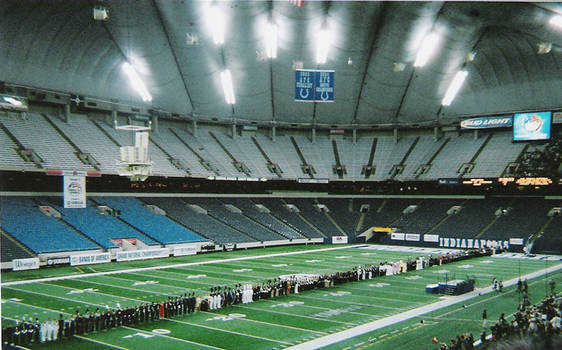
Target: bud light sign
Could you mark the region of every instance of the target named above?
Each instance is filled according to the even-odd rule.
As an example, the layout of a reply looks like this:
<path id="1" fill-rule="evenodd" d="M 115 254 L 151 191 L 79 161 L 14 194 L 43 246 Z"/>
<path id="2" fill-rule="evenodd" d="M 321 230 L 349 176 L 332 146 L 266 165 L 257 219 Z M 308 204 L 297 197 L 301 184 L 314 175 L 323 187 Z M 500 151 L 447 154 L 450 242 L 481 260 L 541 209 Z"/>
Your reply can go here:
<path id="1" fill-rule="evenodd" d="M 461 129 L 476 129 L 499 128 L 506 128 L 512 126 L 513 120 L 511 116 L 500 116 L 496 117 L 486 117 L 467 119 L 460 122 Z"/>

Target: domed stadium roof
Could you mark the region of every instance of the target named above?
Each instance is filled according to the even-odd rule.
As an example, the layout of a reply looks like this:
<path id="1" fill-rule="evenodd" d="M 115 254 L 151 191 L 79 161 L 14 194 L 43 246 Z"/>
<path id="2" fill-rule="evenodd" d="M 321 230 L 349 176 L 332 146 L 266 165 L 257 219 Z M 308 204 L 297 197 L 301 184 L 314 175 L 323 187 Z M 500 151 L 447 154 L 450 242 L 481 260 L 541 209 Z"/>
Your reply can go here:
<path id="1" fill-rule="evenodd" d="M 250 120 L 259 122 L 393 125 L 423 123 L 431 124 L 440 119 L 531 110 L 560 109 L 562 98 L 562 26 L 561 3 L 420 2 L 328 2 L 306 1 L 296 5 L 286 1 L 58 1 L 3 0 L 0 18 L 0 81 L 146 106 L 189 117 Z M 331 103 L 295 103 L 295 72 L 298 68 L 335 70 L 335 101 Z M 442 106 L 442 100 L 456 73 L 464 69 L 468 74 L 455 99 L 449 106 Z M 146 86 L 145 102 L 132 88 L 122 66 L 128 61 Z M 268 58 L 266 24 L 275 23 L 277 30 L 276 59 Z M 435 49 L 423 66 L 413 66 L 427 36 L 434 39 Z M 231 72 L 235 104 L 226 103 L 220 73 L 227 69 Z M 319 64 L 316 57 L 319 44 L 327 50 L 326 63 Z M 212 33 L 224 27 L 224 44 L 216 44 Z M 107 13 L 107 20 L 94 20 L 94 7 Z M 318 39 L 325 30 L 325 40 Z"/>

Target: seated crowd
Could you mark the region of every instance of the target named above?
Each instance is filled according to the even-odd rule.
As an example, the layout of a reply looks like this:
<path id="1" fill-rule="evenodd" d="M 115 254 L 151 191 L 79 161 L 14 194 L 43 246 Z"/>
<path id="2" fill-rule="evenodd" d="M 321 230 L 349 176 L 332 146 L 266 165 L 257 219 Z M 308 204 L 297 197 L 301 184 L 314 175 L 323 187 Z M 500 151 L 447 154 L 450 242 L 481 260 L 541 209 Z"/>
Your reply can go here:
<path id="1" fill-rule="evenodd" d="M 460 335 L 451 340 L 449 344 L 442 343 L 439 350 L 473 350 L 476 346 L 491 349 L 560 349 L 562 345 L 562 296 L 554 294 L 554 280 L 550 281 L 552 295 L 547 297 L 539 305 L 530 305 L 525 291 L 519 288 L 519 292 L 524 294 L 523 301 L 519 306 L 511 321 L 506 320 L 505 313 L 502 313 L 497 323 L 491 326 L 491 337 L 486 335 L 485 331 L 481 333 L 480 341 L 474 342 L 473 334 Z"/>

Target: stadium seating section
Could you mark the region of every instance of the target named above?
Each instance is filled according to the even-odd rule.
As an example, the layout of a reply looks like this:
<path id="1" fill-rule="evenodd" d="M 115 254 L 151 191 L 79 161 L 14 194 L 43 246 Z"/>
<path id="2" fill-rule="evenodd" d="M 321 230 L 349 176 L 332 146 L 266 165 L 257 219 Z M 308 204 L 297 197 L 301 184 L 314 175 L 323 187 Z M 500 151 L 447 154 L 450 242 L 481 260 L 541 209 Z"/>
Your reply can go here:
<path id="1" fill-rule="evenodd" d="M 54 208 L 62 214 L 61 219 L 71 225 L 78 230 L 104 248 L 120 248 L 117 244 L 113 243 L 112 240 L 127 239 L 137 239 L 148 245 L 154 245 L 159 246 L 160 244 L 125 223 L 115 216 L 111 215 L 104 215 L 100 214 L 95 203 L 88 201 L 86 209 L 66 209 L 62 207 L 60 198 L 49 198 L 45 200 L 38 199 L 43 205 L 49 205 Z"/>
<path id="2" fill-rule="evenodd" d="M 519 161 L 518 173 L 522 175 L 544 175 L 555 171 L 552 164 L 560 164 L 562 155 L 560 135 L 555 134 L 550 144 L 528 147 L 522 143 L 512 143 L 511 131 L 481 132 L 476 139 L 473 132 L 448 133 L 436 140 L 432 134 L 394 136 L 367 132 L 359 134 L 355 143 L 350 136 L 334 138 L 318 132 L 313 143 L 309 136 L 297 132 L 293 135 L 279 135 L 273 140 L 260 132 L 233 136 L 224 129 L 213 130 L 201 125 L 195 135 L 176 124 L 162 121 L 156 131 L 151 132 L 149 156 L 154 165 L 152 174 L 173 177 L 190 177 L 229 176 L 280 179 L 293 179 L 307 177 L 354 180 L 367 178 L 377 180 L 435 180 L 439 178 L 476 177 L 500 177 L 510 163 Z M 98 170 L 105 174 L 117 174 L 116 161 L 119 157 L 119 147 L 133 144 L 132 132 L 119 131 L 105 121 L 78 114 L 72 116 L 68 122 L 54 115 L 31 113 L 24 115 L 2 112 L 0 116 L 0 140 L 4 146 L 0 152 L 0 170 L 19 170 L 37 171 L 41 168 L 49 169 Z M 39 166 L 19 156 L 18 148 L 32 149 L 40 159 Z M 336 153 L 345 172 L 340 174 L 335 173 Z M 79 154 L 87 154 L 95 160 L 95 165 L 79 159 Z M 301 166 L 307 164 L 313 168 L 312 175 L 305 173 Z M 472 169 L 466 172 L 459 171 L 465 163 L 472 163 Z M 363 170 L 366 165 L 373 166 L 373 171 L 367 175 Z M 276 172 L 267 167 L 273 163 L 281 170 Z M 427 171 L 419 172 L 423 165 Z"/>
<path id="3" fill-rule="evenodd" d="M 505 240 L 512 238 L 536 239 L 535 251 L 560 251 L 560 239 L 561 216 L 548 216 L 553 207 L 562 207 L 560 200 L 547 200 L 540 198 L 517 200 L 512 198 L 466 199 L 375 198 L 229 198 L 193 197 L 169 198 L 89 197 L 86 209 L 63 209 L 58 197 L 2 197 L 2 257 L 75 250 L 118 248 L 115 239 L 137 239 L 150 246 L 209 241 L 220 244 L 307 238 L 320 238 L 345 235 L 353 238 L 374 227 L 393 227 L 398 232 L 420 234 L 435 234 L 442 237 Z M 60 218 L 45 216 L 39 209 L 40 204 L 50 206 L 61 214 Z M 116 211 L 116 215 L 101 215 L 97 205 L 105 205 Z"/>
<path id="4" fill-rule="evenodd" d="M 142 202 L 134 198 L 102 197 L 94 197 L 95 203 L 106 205 L 112 208 L 120 211 L 120 218 L 129 225 L 142 232 L 156 241 L 166 244 L 172 244 L 198 242 L 204 241 L 201 237 L 179 224 L 171 220 L 165 215 L 161 215 L 155 214 L 147 209 Z"/>
<path id="5" fill-rule="evenodd" d="M 100 246 L 94 243 L 83 236 L 60 220 L 54 217 L 49 217 L 41 213 L 38 208 L 39 206 L 31 197 L 2 197 L 1 214 L 2 219 L 1 224 L 2 229 L 18 241 L 36 253 L 48 253 L 60 251 L 70 251 L 81 250 L 100 249 Z"/>

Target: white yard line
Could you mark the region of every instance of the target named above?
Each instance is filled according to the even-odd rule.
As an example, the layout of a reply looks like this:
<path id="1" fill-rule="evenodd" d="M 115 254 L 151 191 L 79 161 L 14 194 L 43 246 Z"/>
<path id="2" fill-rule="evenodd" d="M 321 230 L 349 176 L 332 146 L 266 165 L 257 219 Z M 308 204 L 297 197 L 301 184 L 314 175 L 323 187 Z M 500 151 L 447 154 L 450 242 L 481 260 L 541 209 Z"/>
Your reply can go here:
<path id="1" fill-rule="evenodd" d="M 340 324 L 353 326 L 357 324 L 355 323 L 345 322 L 333 320 L 329 319 L 303 315 L 295 315 L 295 314 L 276 311 L 274 311 L 266 309 L 256 308 L 247 306 L 245 305 L 250 305 L 252 304 L 247 304 L 241 305 L 237 304 L 232 306 L 234 307 L 256 311 L 268 313 L 277 314 L 288 316 L 290 316 L 294 318 L 303 318 L 314 319 L 314 320 Z"/>
<path id="2" fill-rule="evenodd" d="M 293 346 L 287 349 L 296 350 L 305 350 L 316 349 L 333 344 L 391 325 L 431 312 L 483 295 L 494 292 L 492 286 L 481 289 L 462 295 L 453 297 L 401 313 L 345 330 L 341 332 L 335 333 Z M 522 278 L 531 279 L 539 277 L 562 269 L 562 263 L 543 270 L 538 271 L 522 276 Z M 508 287 L 516 284 L 519 278 L 517 277 L 505 282 L 503 287 Z"/>
<path id="3" fill-rule="evenodd" d="M 103 345 L 111 348 L 123 350 L 130 350 L 127 348 L 123 347 L 112 344 L 105 342 L 93 339 L 78 335 L 74 335 L 74 337 L 91 342 Z"/>
<path id="4" fill-rule="evenodd" d="M 39 295 L 44 296 L 51 298 L 53 298 L 70 301 L 76 303 L 90 305 L 92 305 L 105 308 L 107 306 L 105 305 L 104 305 L 73 299 L 57 296 L 51 294 L 47 294 L 33 291 L 11 287 L 6 287 L 6 288 L 22 292 Z"/>
<path id="5" fill-rule="evenodd" d="M 324 332 L 307 329 L 291 326 L 279 324 L 270 323 L 268 322 L 255 320 L 247 318 L 241 318 L 238 320 L 255 323 L 268 325 L 276 327 L 286 328 L 288 329 L 292 329 L 304 332 L 314 333 L 319 334 L 326 335 L 329 333 Z M 199 311 L 199 313 L 202 313 L 212 315 L 216 317 L 217 313 L 212 313 L 204 311 Z"/>
<path id="6" fill-rule="evenodd" d="M 128 329 L 140 332 L 144 332 L 143 333 L 165 338 L 186 343 L 193 344 L 204 347 L 212 349 L 224 350 L 221 348 L 212 346 L 180 338 L 170 336 L 162 334 L 159 334 L 147 331 L 139 328 L 135 328 L 126 326 L 122 326 L 122 328 Z"/>
<path id="7" fill-rule="evenodd" d="M 166 320 L 177 323 L 183 324 L 194 327 L 198 327 L 226 333 L 233 334 L 265 341 L 272 342 L 285 345 L 293 345 L 290 343 L 278 340 L 247 334 L 235 331 L 218 328 L 190 322 L 182 321 L 166 318 L 163 319 Z"/>
<path id="8" fill-rule="evenodd" d="M 137 272 L 181 267 L 226 263 L 234 261 L 239 261 L 261 259 L 282 256 L 298 255 L 318 252 L 338 250 L 354 248 L 364 246 L 363 244 L 359 245 L 355 245 L 339 247 L 326 248 L 311 250 L 292 252 L 270 254 L 235 258 L 224 259 L 207 261 L 187 263 L 168 265 L 129 269 L 85 274 L 45 278 L 7 282 L 1 284 L 4 286 L 20 285 L 41 282 L 45 282 L 62 280 L 83 278 L 95 276 L 100 276 L 116 274 Z"/>

